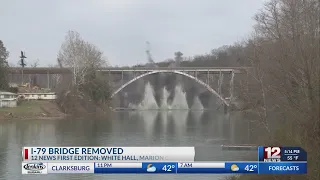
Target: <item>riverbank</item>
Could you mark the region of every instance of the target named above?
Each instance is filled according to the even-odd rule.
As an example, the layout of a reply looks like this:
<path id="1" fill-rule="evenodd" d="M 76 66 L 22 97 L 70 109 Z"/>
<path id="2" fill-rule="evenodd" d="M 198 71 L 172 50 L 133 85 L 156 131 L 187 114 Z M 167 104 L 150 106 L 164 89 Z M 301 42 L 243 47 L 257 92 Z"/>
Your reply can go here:
<path id="1" fill-rule="evenodd" d="M 279 123 L 271 124 L 273 122 L 270 122 L 269 126 L 274 127 L 273 132 L 269 132 L 260 130 L 260 136 L 262 137 L 258 142 L 259 145 L 264 145 L 283 146 L 300 147 L 304 149 L 308 154 L 308 174 L 302 175 L 296 176 L 298 175 L 279 175 L 275 174 L 271 175 L 233 175 L 229 176 L 224 180 L 268 180 L 272 179 L 277 180 L 286 180 L 288 179 L 293 180 L 297 179 L 298 180 L 318 180 L 320 176 L 319 171 L 320 154 L 318 149 L 313 147 L 319 147 L 319 140 L 313 140 L 309 134 L 305 133 L 298 133 L 296 132 L 292 133 L 292 129 L 288 128 L 288 124 L 283 123 Z M 299 131 L 297 130 L 308 132 L 306 131 L 314 130 L 304 124 L 300 127 L 295 125 L 296 121 L 291 121 L 294 126 L 294 130 Z M 241 111 L 245 114 L 247 113 L 253 114 L 257 114 L 258 112 L 248 109 L 249 110 Z M 316 137 L 320 135 L 315 132 L 314 136 Z M 291 122 L 288 123 L 291 124 Z"/>
<path id="2" fill-rule="evenodd" d="M 62 119 L 66 117 L 66 116 L 67 115 L 60 111 L 60 110 L 56 103 L 51 101 L 45 101 L 38 100 L 34 101 L 24 101 L 16 107 L 12 108 L 0 108 L 0 120 L 21 119 L 21 120 L 34 119 Z"/>

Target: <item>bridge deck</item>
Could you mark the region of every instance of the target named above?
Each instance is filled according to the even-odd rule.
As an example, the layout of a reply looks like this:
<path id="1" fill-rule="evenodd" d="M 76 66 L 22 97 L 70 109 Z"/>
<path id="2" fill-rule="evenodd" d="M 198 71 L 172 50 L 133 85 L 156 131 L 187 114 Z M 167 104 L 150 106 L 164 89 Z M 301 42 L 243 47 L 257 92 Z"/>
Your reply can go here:
<path id="1" fill-rule="evenodd" d="M 111 73 L 132 72 L 141 72 L 162 71 L 175 71 L 192 72 L 196 72 L 194 71 L 201 72 L 221 72 L 226 73 L 231 72 L 240 73 L 245 70 L 251 68 L 249 67 L 180 67 L 170 68 L 166 67 L 152 68 L 147 67 L 125 68 L 118 68 L 113 67 L 109 68 L 104 68 L 97 70 L 104 73 Z M 71 73 L 71 68 L 53 68 L 45 67 L 33 68 L 27 67 L 29 68 L 13 67 L 15 68 L 10 68 L 10 73 L 13 74 L 21 74 L 23 70 L 24 75 L 25 74 L 67 74 Z"/>

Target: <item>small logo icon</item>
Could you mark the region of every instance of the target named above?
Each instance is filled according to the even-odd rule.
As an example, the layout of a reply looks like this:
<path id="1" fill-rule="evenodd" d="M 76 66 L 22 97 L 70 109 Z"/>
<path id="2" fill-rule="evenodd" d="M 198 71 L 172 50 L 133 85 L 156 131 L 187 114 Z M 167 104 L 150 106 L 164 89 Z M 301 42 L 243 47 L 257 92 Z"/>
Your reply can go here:
<path id="1" fill-rule="evenodd" d="M 239 171 L 239 167 L 235 164 L 234 163 L 231 167 L 231 170 L 235 172 L 235 171 Z"/>
<path id="2" fill-rule="evenodd" d="M 147 172 L 155 172 L 156 171 L 156 167 L 151 164 L 148 164 L 147 168 Z"/>
<path id="3" fill-rule="evenodd" d="M 46 166 L 44 163 L 27 163 L 22 166 L 23 170 L 22 169 L 22 174 L 45 174 L 47 173 Z"/>
<path id="4" fill-rule="evenodd" d="M 279 147 L 264 147 L 264 162 L 280 162 L 281 160 L 281 148 Z"/>
<path id="5" fill-rule="evenodd" d="M 25 170 L 42 170 L 46 168 L 46 166 L 42 163 L 30 163 L 26 164 L 23 166 Z"/>

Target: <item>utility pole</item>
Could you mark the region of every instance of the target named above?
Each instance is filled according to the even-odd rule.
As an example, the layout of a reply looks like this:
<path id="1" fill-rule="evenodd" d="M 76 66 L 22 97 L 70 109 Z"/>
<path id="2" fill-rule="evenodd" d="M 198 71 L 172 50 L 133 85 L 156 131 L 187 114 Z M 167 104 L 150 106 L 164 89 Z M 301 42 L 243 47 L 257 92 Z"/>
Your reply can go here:
<path id="1" fill-rule="evenodd" d="M 24 84 L 24 76 L 23 69 L 26 65 L 25 60 L 23 59 L 28 58 L 24 55 L 26 54 L 22 51 L 21 50 L 20 62 L 21 68 L 22 66 L 22 72 L 21 70 L 22 76 L 22 84 Z"/>

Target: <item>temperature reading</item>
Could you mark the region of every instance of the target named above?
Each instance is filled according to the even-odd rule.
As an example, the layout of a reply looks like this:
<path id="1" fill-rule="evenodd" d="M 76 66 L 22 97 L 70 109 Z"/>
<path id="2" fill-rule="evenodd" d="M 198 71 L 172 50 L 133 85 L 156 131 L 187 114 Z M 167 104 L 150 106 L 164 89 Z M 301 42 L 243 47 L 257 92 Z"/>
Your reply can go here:
<path id="1" fill-rule="evenodd" d="M 244 169 L 245 169 L 245 171 L 253 172 L 254 171 L 257 169 L 257 165 L 246 165 Z"/>
<path id="2" fill-rule="evenodd" d="M 173 168 L 174 170 L 175 166 L 176 165 L 164 165 L 162 169 L 162 170 L 167 172 L 171 172 Z"/>
<path id="3" fill-rule="evenodd" d="M 292 156 L 287 156 L 287 160 L 291 161 L 293 159 Z"/>

